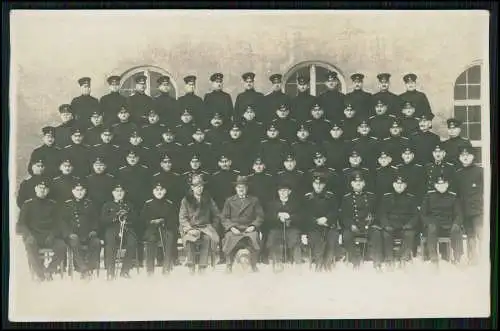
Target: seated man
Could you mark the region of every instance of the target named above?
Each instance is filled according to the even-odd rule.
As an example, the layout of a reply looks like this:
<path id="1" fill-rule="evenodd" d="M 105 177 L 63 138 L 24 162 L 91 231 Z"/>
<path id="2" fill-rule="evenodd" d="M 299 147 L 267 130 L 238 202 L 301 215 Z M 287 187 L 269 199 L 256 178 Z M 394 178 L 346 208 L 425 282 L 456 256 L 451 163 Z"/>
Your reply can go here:
<path id="1" fill-rule="evenodd" d="M 248 179 L 244 176 L 238 176 L 234 183 L 236 186 L 236 194 L 226 199 L 221 216 L 221 220 L 225 233 L 222 244 L 222 250 L 226 257 L 227 272 L 231 272 L 235 255 L 240 248 L 245 248 L 249 250 L 251 254 L 250 259 L 252 271 L 257 271 L 257 259 L 260 248 L 260 240 L 258 230 L 264 219 L 264 213 L 261 205 L 259 201 L 256 197 L 247 195 L 248 187 Z"/>
<path id="2" fill-rule="evenodd" d="M 117 250 L 125 248 L 126 252 L 122 265 L 120 276 L 126 278 L 130 278 L 129 271 L 132 267 L 132 263 L 137 254 L 137 236 L 134 226 L 136 222 L 136 211 L 134 207 L 129 201 L 125 199 L 126 191 L 120 183 L 116 183 L 113 187 L 112 192 L 113 200 L 105 203 L 102 208 L 101 218 L 105 233 L 105 246 L 104 253 L 107 272 L 107 279 L 111 280 L 115 278 L 115 262 Z"/>
<path id="3" fill-rule="evenodd" d="M 267 209 L 267 216 L 266 218 L 269 222 L 269 226 L 270 230 L 267 244 L 273 264 L 274 271 L 282 271 L 283 266 L 282 263 L 286 263 L 288 259 L 287 254 L 288 249 L 292 251 L 293 261 L 296 265 L 302 263 L 301 252 L 301 222 L 299 208 L 301 207 L 290 196 L 292 191 L 290 183 L 282 182 L 278 186 L 278 198 L 270 203 Z"/>
<path id="4" fill-rule="evenodd" d="M 179 212 L 179 228 L 182 239 L 187 252 L 187 264 L 190 270 L 192 276 L 195 272 L 197 264 L 198 266 L 198 273 L 203 274 L 208 264 L 208 260 L 210 253 L 215 251 L 216 247 L 219 242 L 219 237 L 216 230 L 220 220 L 220 213 L 215 202 L 204 189 L 204 182 L 202 175 L 195 175 L 190 178 L 190 188 L 186 196 L 182 199 Z M 198 254 L 198 259 L 195 258 Z"/>
<path id="5" fill-rule="evenodd" d="M 160 181 L 154 185 L 152 192 L 153 198 L 146 201 L 140 215 L 140 220 L 143 224 L 145 231 L 144 235 L 146 252 L 146 266 L 148 274 L 151 275 L 154 273 L 154 263 L 157 251 L 157 243 L 160 242 L 163 252 L 163 274 L 169 273 L 173 267 L 172 253 L 176 244 L 176 236 L 175 232 L 177 227 L 177 216 L 172 202 L 166 198 L 167 189 Z"/>
<path id="6" fill-rule="evenodd" d="M 415 231 L 419 219 L 418 200 L 415 196 L 407 191 L 407 179 L 401 176 L 396 176 L 392 184 L 394 192 L 385 193 L 380 202 L 377 217 L 384 229 L 383 233 L 385 254 L 384 255 L 387 262 L 392 263 L 393 257 L 394 239 L 398 238 L 402 239 L 401 254 L 400 256 L 402 260 L 407 261 L 411 260 L 413 244 L 415 237 Z"/>
<path id="7" fill-rule="evenodd" d="M 375 268 L 380 268 L 382 260 L 382 242 L 381 227 L 375 220 L 375 195 L 371 192 L 364 191 L 365 184 L 365 180 L 360 172 L 354 172 L 351 176 L 350 182 L 352 191 L 344 195 L 341 204 L 341 213 L 340 217 L 343 228 L 343 241 L 351 263 L 358 268 L 361 262 L 358 249 L 354 246 L 356 237 L 368 237 L 368 243 Z"/>
<path id="8" fill-rule="evenodd" d="M 73 199 L 67 200 L 63 206 L 60 216 L 61 218 L 62 234 L 64 239 L 66 239 L 73 252 L 73 259 L 75 264 L 76 270 L 80 271 L 82 278 L 87 277 L 87 271 L 91 271 L 99 268 L 99 262 L 101 246 L 100 241 L 97 235 L 99 214 L 93 202 L 85 196 L 87 192 L 85 185 L 79 181 L 74 183 L 72 189 Z M 87 246 L 85 254 L 82 251 L 83 244 Z"/>
<path id="9" fill-rule="evenodd" d="M 438 263 L 437 245 L 439 236 L 443 236 L 450 237 L 451 241 L 451 246 L 453 250 L 454 254 L 452 261 L 454 263 L 458 263 L 461 257 L 462 251 L 462 238 L 461 227 L 463 223 L 463 213 L 460 201 L 455 193 L 448 190 L 448 179 L 440 175 L 434 184 L 435 190 L 428 191 L 423 200 L 421 214 L 422 219 L 427 231 L 427 244 L 430 258 L 432 263 Z"/>
<path id="10" fill-rule="evenodd" d="M 36 196 L 24 202 L 21 208 L 17 226 L 17 233 L 21 235 L 25 244 L 28 256 L 28 261 L 39 280 L 43 281 L 52 279 L 51 274 L 56 271 L 61 262 L 65 258 L 66 250 L 66 246 L 63 240 L 55 237 L 60 231 L 59 223 L 56 216 L 56 202 L 47 198 L 49 191 L 49 187 L 45 181 L 40 181 L 34 188 Z M 46 269 L 39 257 L 39 248 L 50 248 L 55 252 L 51 262 Z"/>

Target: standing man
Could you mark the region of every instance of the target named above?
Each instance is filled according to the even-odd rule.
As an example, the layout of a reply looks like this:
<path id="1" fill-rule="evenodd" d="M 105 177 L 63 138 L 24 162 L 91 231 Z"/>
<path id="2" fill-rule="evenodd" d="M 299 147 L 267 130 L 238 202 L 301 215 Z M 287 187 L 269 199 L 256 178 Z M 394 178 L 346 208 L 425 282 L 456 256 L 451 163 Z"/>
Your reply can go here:
<path id="1" fill-rule="evenodd" d="M 59 111 L 62 123 L 55 128 L 55 145 L 60 148 L 63 148 L 71 143 L 71 129 L 76 126 L 76 122 L 74 114 L 72 109 L 69 104 L 64 104 L 59 106 Z"/>
<path id="2" fill-rule="evenodd" d="M 269 78 L 272 84 L 272 89 L 271 93 L 265 95 L 263 100 L 264 104 L 259 120 L 266 126 L 268 125 L 273 118 L 276 111 L 282 104 L 290 104 L 290 98 L 286 94 L 282 92 L 282 74 L 272 74 Z"/>
<path id="3" fill-rule="evenodd" d="M 417 75 L 413 73 L 409 73 L 403 76 L 404 84 L 405 82 L 406 91 L 399 96 L 403 102 L 410 102 L 414 105 L 415 109 L 415 117 L 419 118 L 424 115 L 431 120 L 434 118 L 434 114 L 432 112 L 429 101 L 425 93 L 416 90 L 416 85 Z"/>
<path id="4" fill-rule="evenodd" d="M 160 123 L 164 124 L 172 128 L 178 118 L 179 111 L 177 108 L 177 103 L 176 99 L 171 96 L 170 97 L 171 85 L 170 77 L 163 75 L 158 78 L 157 82 L 160 95 L 153 99 L 154 109 L 160 117 Z"/>
<path id="5" fill-rule="evenodd" d="M 186 93 L 182 96 L 177 99 L 177 105 L 178 113 L 176 114 L 175 121 L 179 118 L 181 114 L 187 110 L 193 114 L 195 122 L 203 126 L 208 125 L 208 123 L 203 123 L 203 118 L 207 116 L 204 113 L 204 106 L 202 98 L 195 94 L 196 86 L 196 81 L 197 77 L 193 75 L 189 75 L 185 77 L 184 76 L 185 88 Z M 169 123 L 168 127 L 173 129 L 173 126 Z"/>
<path id="6" fill-rule="evenodd" d="M 147 78 L 145 75 L 138 75 L 135 79 L 136 84 L 134 93 L 127 99 L 127 108 L 130 112 L 131 116 L 131 121 L 135 123 L 139 127 L 146 123 L 147 114 L 150 110 L 154 108 L 153 100 L 150 96 L 146 94 L 146 90 Z"/>
<path id="7" fill-rule="evenodd" d="M 235 103 L 233 121 L 240 121 L 242 117 L 248 106 L 250 106 L 254 109 L 257 121 L 262 121 L 263 105 L 263 99 L 264 95 L 260 92 L 257 92 L 254 88 L 254 84 L 255 74 L 252 72 L 247 72 L 242 75 L 242 79 L 244 82 L 245 91 L 237 95 Z"/>
<path id="8" fill-rule="evenodd" d="M 466 147 L 472 147 L 470 140 L 464 137 L 460 136 L 461 128 L 462 121 L 452 118 L 447 120 L 447 125 L 448 129 L 449 139 L 443 142 L 443 147 L 446 152 L 446 158 L 445 160 L 453 164 L 457 169 L 460 165 L 459 156 L 460 150 Z"/>
<path id="9" fill-rule="evenodd" d="M 225 123 L 232 119 L 233 111 L 233 104 L 231 96 L 227 92 L 223 91 L 223 77 L 224 77 L 222 73 L 215 73 L 210 76 L 210 80 L 212 84 L 212 91 L 204 95 L 204 106 L 205 110 L 203 118 L 203 123 L 207 123 L 213 116 L 217 112 L 219 112 Z"/>
<path id="10" fill-rule="evenodd" d="M 379 92 L 373 94 L 372 103 L 372 106 L 370 112 L 373 112 L 374 107 L 375 103 L 373 101 L 376 102 L 380 100 L 387 106 L 387 114 L 390 115 L 399 116 L 399 111 L 402 104 L 400 96 L 397 95 L 389 91 L 390 81 L 391 74 L 387 73 L 381 73 L 376 76 L 379 81 Z M 370 116 L 374 114 L 371 113 Z"/>
<path id="11" fill-rule="evenodd" d="M 363 90 L 363 81 L 365 76 L 361 73 L 356 73 L 351 75 L 351 79 L 354 87 L 352 92 L 346 94 L 345 101 L 352 106 L 356 110 L 358 114 L 358 118 L 363 119 L 367 119 L 370 117 L 370 113 L 372 109 L 372 104 L 371 102 L 372 94 Z"/>
<path id="12" fill-rule="evenodd" d="M 45 166 L 44 175 L 49 178 L 53 178 L 58 175 L 59 171 L 60 160 L 61 154 L 61 149 L 55 145 L 55 128 L 50 126 L 42 127 L 42 132 L 43 136 L 42 139 L 43 145 L 34 149 L 30 157 L 29 165 L 28 170 L 29 171 L 31 166 L 35 161 L 42 160 Z"/>
<path id="13" fill-rule="evenodd" d="M 127 101 L 125 97 L 119 93 L 121 76 L 112 75 L 107 80 L 109 85 L 110 93 L 102 96 L 99 103 L 100 107 L 100 111 L 103 113 L 104 121 L 105 125 L 112 125 L 118 121 L 118 113 L 122 106 L 126 106 Z"/>
<path id="14" fill-rule="evenodd" d="M 318 102 L 321 107 L 325 112 L 325 118 L 330 121 L 336 121 L 342 118 L 342 113 L 344 109 L 345 95 L 339 91 L 339 83 L 336 71 L 329 71 L 325 83 L 327 90 L 318 97 Z"/>
<path id="15" fill-rule="evenodd" d="M 77 127 L 73 127 L 72 132 L 71 139 L 73 143 L 63 148 L 62 153 L 64 159 L 70 159 L 74 165 L 74 169 L 73 174 L 78 177 L 83 178 L 90 173 L 90 165 L 91 151 L 89 146 L 83 143 L 84 137 L 83 132 Z"/>
<path id="16" fill-rule="evenodd" d="M 419 120 L 419 130 L 409 136 L 410 142 L 415 148 L 415 161 L 423 165 L 433 161 L 433 153 L 434 147 L 440 143 L 440 137 L 436 134 L 430 131 L 432 123 L 426 116 L 422 116 Z"/>
<path id="17" fill-rule="evenodd" d="M 88 77 L 83 77 L 78 80 L 81 90 L 81 95 L 74 98 L 71 102 L 71 107 L 75 116 L 77 122 L 84 127 L 90 127 L 90 119 L 92 112 L 99 109 L 99 103 L 98 99 L 90 95 L 91 93 L 91 79 Z"/>
<path id="18" fill-rule="evenodd" d="M 291 112 L 292 117 L 296 119 L 299 123 L 303 123 L 310 119 L 310 112 L 316 102 L 316 98 L 310 94 L 309 83 L 309 78 L 302 76 L 297 76 L 297 89 L 298 91 L 296 96 L 292 98 L 290 102 Z M 275 112 L 278 109 L 274 109 Z"/>

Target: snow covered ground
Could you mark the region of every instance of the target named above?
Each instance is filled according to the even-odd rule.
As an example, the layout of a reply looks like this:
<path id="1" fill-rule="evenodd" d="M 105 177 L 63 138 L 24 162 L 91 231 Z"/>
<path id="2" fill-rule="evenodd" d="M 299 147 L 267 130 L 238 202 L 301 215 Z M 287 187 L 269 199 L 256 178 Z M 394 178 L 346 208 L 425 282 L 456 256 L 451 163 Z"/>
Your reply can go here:
<path id="1" fill-rule="evenodd" d="M 212 320 L 225 319 L 374 318 L 459 317 L 488 317 L 490 311 L 489 302 L 490 272 L 488 263 L 461 269 L 443 262 L 437 272 L 430 265 L 419 262 L 405 269 L 378 273 L 367 263 L 358 273 L 341 263 L 333 273 L 315 273 L 308 270 L 299 271 L 290 269 L 280 274 L 273 274 L 269 266 L 260 266 L 261 272 L 254 274 L 237 272 L 227 276 L 222 265 L 202 276 L 190 276 L 185 267 L 179 267 L 166 279 L 159 274 L 149 279 L 144 273 L 131 272 L 131 280 L 119 279 L 114 282 L 107 282 L 101 272 L 101 278 L 87 283 L 80 280 L 60 279 L 56 277 L 54 282 L 40 284 L 32 282 L 27 269 L 23 249 L 16 246 L 16 259 L 11 264 L 10 320 L 21 321 L 85 321 L 154 320 Z"/>

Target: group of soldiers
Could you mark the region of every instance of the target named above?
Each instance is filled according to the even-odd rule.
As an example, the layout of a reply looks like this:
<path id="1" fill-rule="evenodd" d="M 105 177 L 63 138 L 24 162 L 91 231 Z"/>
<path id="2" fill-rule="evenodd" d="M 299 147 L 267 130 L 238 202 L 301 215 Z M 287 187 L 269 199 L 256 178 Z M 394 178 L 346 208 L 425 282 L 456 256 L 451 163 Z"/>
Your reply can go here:
<path id="1" fill-rule="evenodd" d="M 189 266 L 205 267 L 208 251 L 219 253 L 231 271 L 235 249 L 240 248 L 241 238 L 249 238 L 246 247 L 251 253 L 252 269 L 256 270 L 256 261 L 277 261 L 290 252 L 286 259 L 298 264 L 302 261 L 300 245 L 306 235 L 311 248 L 312 259 L 318 270 L 330 269 L 335 265 L 340 236 L 350 261 L 358 266 L 362 259 L 355 243 L 357 237 L 367 236 L 371 255 L 376 267 L 393 260 L 394 238 L 403 238 L 402 259 L 409 260 L 414 256 L 416 240 L 422 232 L 426 236 L 431 260 L 437 262 L 436 240 L 440 235 L 451 236 L 455 262 L 460 259 L 462 230 L 473 241 L 482 222 L 482 168 L 474 164 L 474 154 L 470 141 L 460 135 L 460 121 L 452 118 L 447 121 L 449 139 L 443 141 L 431 131 L 433 115 L 426 95 L 415 89 L 417 76 L 411 73 L 403 77 L 407 91 L 398 96 L 389 91 L 390 73 L 378 74 L 380 91 L 372 94 L 363 90 L 364 74 L 356 73 L 351 76 L 354 90 L 346 95 L 339 91 L 337 74 L 330 71 L 325 79 L 327 91 L 317 97 L 310 95 L 308 77 L 297 76 L 298 95 L 290 97 L 282 92 L 282 75 L 274 74 L 269 77 L 273 92 L 264 95 L 254 89 L 255 73 L 242 74 L 245 91 L 237 95 L 234 105 L 230 95 L 223 91 L 223 75 L 217 72 L 210 77 L 213 89 L 203 99 L 195 94 L 196 76 L 184 77 L 186 93 L 177 99 L 170 96 L 171 83 L 169 76 L 161 76 L 157 82 L 160 95 L 154 98 L 145 94 L 147 77 L 138 74 L 134 93 L 129 98 L 120 94 L 121 79 L 118 75 L 107 78 L 111 92 L 99 100 L 91 95 L 91 78 L 78 79 L 82 94 L 59 108 L 62 124 L 42 129 L 42 145 L 32 152 L 28 167 L 29 176 L 20 185 L 17 202 L 21 211 L 17 228 L 26 243 L 30 263 L 40 279 L 47 279 L 64 258 L 67 245 L 73 250 L 75 262 L 82 274 L 98 268 L 102 238 L 108 277 L 114 278 L 116 253 L 119 248 L 127 249 L 120 274 L 127 277 L 136 253 L 152 273 L 159 241 L 163 252 L 163 272 L 168 273 L 175 264 L 177 238 L 181 237 L 188 250 Z M 37 256 L 39 247 L 51 247 L 55 253 L 50 266 L 44 267 Z M 246 202 L 231 216 L 231 199 Z M 207 191 L 210 208 L 203 212 Z M 137 249 L 137 244 L 145 241 L 146 250 Z M 213 230 L 206 230 L 206 224 L 213 224 Z"/>

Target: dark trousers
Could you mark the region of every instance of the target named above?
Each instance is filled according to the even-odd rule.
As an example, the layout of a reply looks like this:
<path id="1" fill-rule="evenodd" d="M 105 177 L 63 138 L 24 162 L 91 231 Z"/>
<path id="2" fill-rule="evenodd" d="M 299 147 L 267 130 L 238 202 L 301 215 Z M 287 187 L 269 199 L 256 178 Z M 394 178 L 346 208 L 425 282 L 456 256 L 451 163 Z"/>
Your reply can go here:
<path id="1" fill-rule="evenodd" d="M 413 254 L 413 250 L 415 235 L 416 230 L 410 229 L 406 230 L 400 229 L 395 229 L 391 231 L 384 230 L 382 234 L 383 234 L 384 257 L 386 261 L 391 262 L 394 260 L 394 239 L 400 239 L 402 240 L 399 257 L 405 261 L 410 261 Z"/>
<path id="2" fill-rule="evenodd" d="M 257 263 L 257 261 L 259 254 L 259 250 L 256 250 L 251 243 L 249 238 L 242 238 L 236 245 L 233 249 L 232 251 L 225 255 L 226 263 L 226 264 L 231 266 L 233 265 L 236 253 L 241 249 L 247 249 L 250 253 L 250 264 L 255 267 Z"/>
<path id="3" fill-rule="evenodd" d="M 383 242 L 382 235 L 382 231 L 378 229 L 372 227 L 366 231 L 362 231 L 354 232 L 349 229 L 344 230 L 343 234 L 343 238 L 344 246 L 348 255 L 349 261 L 355 265 L 359 265 L 361 261 L 360 250 L 356 247 L 355 240 L 357 238 L 367 238 L 367 247 L 363 248 L 364 252 L 368 251 L 372 259 L 375 264 L 380 264 L 383 260 L 382 244 Z"/>
<path id="4" fill-rule="evenodd" d="M 84 272 L 88 270 L 94 270 L 99 268 L 99 263 L 101 247 L 100 239 L 96 237 L 89 239 L 84 239 L 78 237 L 74 239 L 68 239 L 68 243 L 72 251 L 73 255 L 73 259 L 76 267 L 80 272 Z M 82 246 L 88 246 L 83 250 Z"/>
<path id="5" fill-rule="evenodd" d="M 104 252 L 105 258 L 105 263 L 108 274 L 114 275 L 117 250 L 118 250 L 120 242 L 119 231 L 119 226 L 114 225 L 107 228 L 105 232 L 105 248 Z M 133 260 L 137 257 L 137 239 L 134 231 L 126 227 L 123 234 L 122 249 L 124 248 L 126 252 L 123 260 L 121 272 L 126 274 L 131 269 Z"/>
<path id="6" fill-rule="evenodd" d="M 284 251 L 286 249 L 287 254 L 290 250 L 294 264 L 298 264 L 302 263 L 302 255 L 300 243 L 300 236 L 301 234 L 299 230 L 294 228 L 288 228 L 288 226 L 285 230 L 282 228 L 275 228 L 270 230 L 267 245 L 269 249 L 270 257 L 274 262 L 282 262 L 286 263 L 290 258 L 288 253 L 285 262 Z"/>
<path id="7" fill-rule="evenodd" d="M 462 233 L 460 228 L 453 230 L 451 225 L 444 225 L 428 224 L 426 229 L 427 235 L 427 246 L 430 258 L 432 262 L 438 262 L 438 255 L 437 246 L 439 237 L 449 237 L 451 241 L 451 246 L 454 253 L 453 258 L 457 261 L 459 260 L 463 252 L 462 245 Z"/>
<path id="8" fill-rule="evenodd" d="M 311 248 L 313 262 L 316 264 L 317 268 L 324 268 L 328 269 L 335 263 L 335 259 L 339 244 L 338 245 L 339 234 L 338 230 L 326 228 L 320 229 L 315 229 L 309 232 L 309 244 Z"/>
<path id="9" fill-rule="evenodd" d="M 164 226 L 152 225 L 146 229 L 144 237 L 145 241 L 145 252 L 146 269 L 148 273 L 154 272 L 155 260 L 157 256 L 158 248 L 158 244 L 160 244 L 163 254 L 163 272 L 167 272 L 172 270 L 174 262 L 173 257 L 173 253 L 176 242 L 176 236 L 174 232 L 169 230 Z"/>
<path id="10" fill-rule="evenodd" d="M 476 215 L 464 217 L 464 229 L 467 236 L 467 246 L 468 256 L 470 260 L 475 260 L 477 257 L 477 243 L 481 240 L 482 230 L 483 215 Z"/>
<path id="11" fill-rule="evenodd" d="M 209 236 L 202 232 L 199 239 L 195 242 L 187 241 L 185 245 L 187 258 L 187 266 L 194 267 L 197 263 L 201 267 L 208 267 L 208 261 L 211 249 L 211 241 Z"/>
<path id="12" fill-rule="evenodd" d="M 57 268 L 66 257 L 66 245 L 62 239 L 47 237 L 30 237 L 28 238 L 24 238 L 24 242 L 28 257 L 28 261 L 36 275 L 41 279 L 45 279 L 45 272 L 55 272 Z M 54 254 L 50 263 L 47 268 L 44 265 L 42 260 L 39 255 L 39 249 L 43 248 L 52 249 Z"/>

